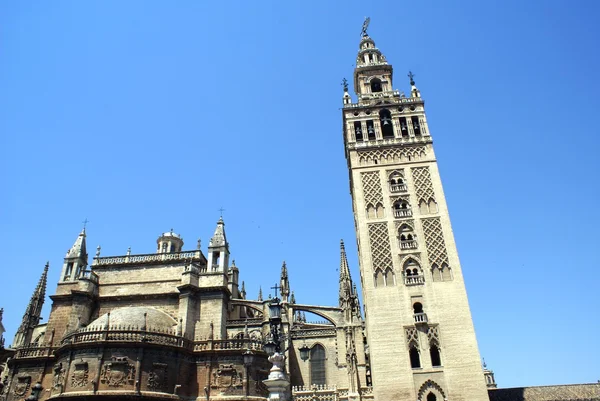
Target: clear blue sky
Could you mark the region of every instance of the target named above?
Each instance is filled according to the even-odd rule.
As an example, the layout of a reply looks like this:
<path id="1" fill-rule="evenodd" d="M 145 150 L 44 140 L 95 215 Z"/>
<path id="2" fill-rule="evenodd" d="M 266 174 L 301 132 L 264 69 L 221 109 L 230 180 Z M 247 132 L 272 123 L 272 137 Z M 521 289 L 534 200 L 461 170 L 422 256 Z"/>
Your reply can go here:
<path id="1" fill-rule="evenodd" d="M 0 165 L 2 169 L 0 302 L 10 343 L 46 260 L 51 263 L 48 293 L 53 294 L 64 255 L 87 217 L 89 254 L 101 243 L 103 255 L 154 252 L 158 235 L 172 228 L 183 235 L 189 250 L 202 238 L 205 249 L 223 206 L 229 244 L 251 298 L 277 280 L 282 261 L 286 259 L 298 302 L 336 305 L 340 238 L 345 238 L 354 278 L 359 280 L 348 177 L 341 138 L 341 78 L 351 79 L 363 17 L 371 16 L 370 34 L 395 68 L 395 88 L 408 91 L 407 71 L 412 69 L 424 99 L 464 272 L 480 349 L 502 387 L 597 381 L 600 377 L 599 324 L 599 190 L 598 125 L 600 60 L 598 55 L 600 3 L 596 1 L 508 1 L 388 1 L 214 2 L 202 1 L 65 1 L 37 2 L 5 1 L 0 3 Z"/>

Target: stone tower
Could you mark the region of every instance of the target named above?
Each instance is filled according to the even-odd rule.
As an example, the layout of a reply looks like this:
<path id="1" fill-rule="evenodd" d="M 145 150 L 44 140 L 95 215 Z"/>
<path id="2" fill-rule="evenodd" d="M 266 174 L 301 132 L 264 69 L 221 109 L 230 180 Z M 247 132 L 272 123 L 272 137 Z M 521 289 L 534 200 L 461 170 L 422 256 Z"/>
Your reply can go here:
<path id="1" fill-rule="evenodd" d="M 348 164 L 358 246 L 372 381 L 375 399 L 406 400 L 488 400 L 487 392 L 463 278 L 424 108 L 424 102 L 411 74 L 409 74 L 411 89 L 409 97 L 392 87 L 393 68 L 363 28 L 354 74 L 354 89 L 358 98 L 354 104 L 344 80 L 343 117 L 345 153 Z"/>

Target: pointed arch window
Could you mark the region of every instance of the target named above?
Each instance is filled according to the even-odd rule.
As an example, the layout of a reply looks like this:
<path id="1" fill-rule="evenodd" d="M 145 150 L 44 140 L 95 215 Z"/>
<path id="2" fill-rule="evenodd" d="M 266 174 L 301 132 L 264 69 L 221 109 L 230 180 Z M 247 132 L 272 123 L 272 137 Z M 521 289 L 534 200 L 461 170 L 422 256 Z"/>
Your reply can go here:
<path id="1" fill-rule="evenodd" d="M 406 187 L 404 179 L 401 174 L 400 174 L 396 172 L 392 174 L 391 174 L 389 179 L 390 191 L 390 192 L 395 193 L 400 192 L 404 192 L 406 191 Z"/>
<path id="2" fill-rule="evenodd" d="M 440 349 L 435 341 L 430 342 L 430 353 L 431 363 L 433 367 L 438 367 L 442 366 L 441 359 Z"/>
<path id="3" fill-rule="evenodd" d="M 420 355 L 418 350 L 416 346 L 412 345 L 410 348 L 409 353 L 411 368 L 421 368 Z"/>
<path id="4" fill-rule="evenodd" d="M 325 348 L 320 344 L 316 344 L 311 348 L 310 355 L 310 380 L 312 385 L 326 385 L 325 364 L 326 356 L 325 352 Z"/>

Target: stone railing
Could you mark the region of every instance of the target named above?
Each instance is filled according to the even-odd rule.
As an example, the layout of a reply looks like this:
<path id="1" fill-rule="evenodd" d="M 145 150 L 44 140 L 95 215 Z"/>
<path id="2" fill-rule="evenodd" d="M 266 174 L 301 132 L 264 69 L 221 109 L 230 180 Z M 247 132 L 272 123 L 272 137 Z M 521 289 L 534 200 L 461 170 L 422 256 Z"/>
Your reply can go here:
<path id="1" fill-rule="evenodd" d="M 227 320 L 227 325 L 230 326 L 243 326 L 247 324 L 249 326 L 253 326 L 262 324 L 264 318 L 260 317 L 259 318 L 237 319 L 235 319 Z"/>
<path id="2" fill-rule="evenodd" d="M 395 193 L 400 192 L 404 192 L 408 189 L 407 188 L 405 184 L 390 184 L 390 192 Z"/>
<path id="3" fill-rule="evenodd" d="M 412 98 L 404 97 L 399 99 L 398 98 L 398 103 L 401 104 L 422 104 L 424 99 L 420 98 Z M 359 103 L 351 103 L 343 105 L 343 108 L 357 108 L 365 106 L 371 106 L 368 104 L 364 104 L 359 101 Z M 395 92 L 399 97 L 400 95 L 399 91 L 395 90 L 391 92 Z M 390 93 L 388 92 L 378 92 L 381 93 Z M 359 100 L 365 99 L 361 97 L 361 99 Z"/>
<path id="4" fill-rule="evenodd" d="M 194 351 L 202 351 L 225 350 L 255 350 L 259 351 L 263 350 L 263 345 L 262 341 L 254 339 L 248 338 L 246 339 L 238 339 L 216 340 L 208 340 L 198 341 L 194 342 Z"/>
<path id="5" fill-rule="evenodd" d="M 394 209 L 394 216 L 395 218 L 408 217 L 412 216 L 412 210 L 410 209 Z"/>
<path id="6" fill-rule="evenodd" d="M 336 386 L 320 385 L 313 385 L 309 387 L 303 386 L 292 386 L 292 397 L 294 401 L 339 401 L 339 394 Z"/>
<path id="7" fill-rule="evenodd" d="M 157 253 L 153 254 L 131 255 L 108 257 L 95 257 L 91 266 L 115 265 L 130 264 L 138 264 L 162 262 L 177 261 L 182 261 L 200 258 L 201 253 L 198 249 L 197 251 L 190 251 L 174 253 Z"/>
<path id="8" fill-rule="evenodd" d="M 405 285 L 419 285 L 424 284 L 424 276 L 422 275 L 412 275 L 410 276 L 405 276 Z"/>
<path id="9" fill-rule="evenodd" d="M 52 348 L 47 346 L 46 347 L 40 346 L 30 346 L 28 347 L 18 348 L 15 353 L 14 358 L 30 358 L 47 357 L 52 355 Z"/>
<path id="10" fill-rule="evenodd" d="M 428 322 L 428 319 L 426 313 L 415 313 L 414 316 L 414 322 L 417 324 L 423 324 Z"/>
<path id="11" fill-rule="evenodd" d="M 404 250 L 405 249 L 416 249 L 417 247 L 417 242 L 414 240 L 401 240 L 400 243 L 400 248 Z"/>
<path id="12" fill-rule="evenodd" d="M 424 144 L 432 142 L 431 137 L 427 135 L 421 136 L 405 136 L 393 138 L 379 139 L 349 143 L 347 145 L 349 149 L 360 149 L 374 147 L 384 146 L 388 145 L 409 144 Z"/>
<path id="13" fill-rule="evenodd" d="M 292 330 L 291 334 L 293 339 L 301 338 L 318 337 L 324 337 L 335 336 L 335 328 L 329 328 L 317 329 L 314 328 L 310 329 L 303 330 L 305 329 Z"/>
<path id="14" fill-rule="evenodd" d="M 176 335 L 174 331 L 167 329 L 151 328 L 143 329 L 136 327 L 113 326 L 109 328 L 91 327 L 84 328 L 68 335 L 61 341 L 61 345 L 106 342 L 145 343 L 185 348 L 192 349 L 192 342 L 184 337 Z"/>
<path id="15" fill-rule="evenodd" d="M 293 401 L 341 401 L 348 400 L 349 390 L 346 388 L 337 389 L 336 386 L 320 385 L 314 385 L 310 386 L 293 386 L 292 391 Z M 360 391 L 362 399 L 373 400 L 373 389 L 370 387 L 362 387 Z"/>

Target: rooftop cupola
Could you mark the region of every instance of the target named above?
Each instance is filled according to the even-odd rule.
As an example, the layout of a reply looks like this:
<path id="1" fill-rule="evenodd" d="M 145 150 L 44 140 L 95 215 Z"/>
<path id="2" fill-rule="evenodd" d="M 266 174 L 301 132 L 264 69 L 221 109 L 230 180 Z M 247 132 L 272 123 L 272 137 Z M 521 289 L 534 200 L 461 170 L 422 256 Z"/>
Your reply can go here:
<path id="1" fill-rule="evenodd" d="M 169 231 L 162 234 L 157 240 L 157 253 L 176 253 L 181 252 L 184 244 L 183 239 L 179 234 L 174 233 L 173 228 Z"/>
<path id="2" fill-rule="evenodd" d="M 392 92 L 392 66 L 388 63 L 386 58 L 380 50 L 376 46 L 374 41 L 367 33 L 369 19 L 367 19 L 363 25 L 354 74 L 354 89 L 359 98 L 359 103 L 362 97 L 371 98 L 379 96 L 383 96 Z"/>
<path id="3" fill-rule="evenodd" d="M 210 240 L 208 248 L 209 252 L 208 259 L 208 264 L 210 271 L 216 272 L 217 271 L 226 272 L 227 270 L 229 254 L 229 248 L 225 233 L 224 225 L 225 225 L 222 217 L 220 217 L 217 223 L 217 226 L 212 238 Z"/>

